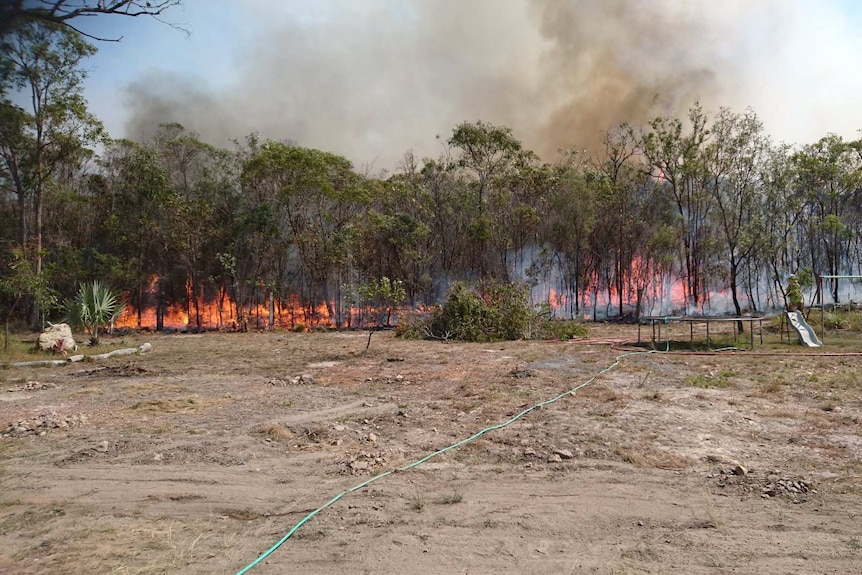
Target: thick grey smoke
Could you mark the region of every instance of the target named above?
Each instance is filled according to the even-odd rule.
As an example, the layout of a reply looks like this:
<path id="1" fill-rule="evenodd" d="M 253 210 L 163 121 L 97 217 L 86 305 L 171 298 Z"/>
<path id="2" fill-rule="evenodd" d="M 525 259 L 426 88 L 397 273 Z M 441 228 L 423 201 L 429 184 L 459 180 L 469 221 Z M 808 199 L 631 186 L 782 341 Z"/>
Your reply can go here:
<path id="1" fill-rule="evenodd" d="M 237 54 L 238 83 L 226 89 L 210 90 L 204 80 L 152 72 L 130 86 L 125 95 L 131 114 L 127 132 L 130 137 L 147 138 L 161 122 L 178 121 L 218 146 L 257 130 L 264 137 L 289 140 L 346 155 L 357 164 L 390 169 L 408 149 L 420 156 L 436 156 L 442 151 L 435 135 L 445 140 L 458 122 L 481 120 L 512 127 L 517 137 L 549 161 L 559 148 L 595 148 L 604 131 L 622 122 L 643 123 L 660 114 L 681 115 L 697 98 L 710 110 L 725 105 L 737 109 L 764 104 L 764 98 L 788 96 L 770 91 L 769 82 L 785 81 L 775 71 L 793 56 L 787 51 L 800 29 L 806 0 L 570 0 L 330 0 L 311 18 L 289 18 L 297 2 L 282 2 L 285 18 L 273 17 L 273 2 L 248 1 L 257 15 L 255 41 Z"/>

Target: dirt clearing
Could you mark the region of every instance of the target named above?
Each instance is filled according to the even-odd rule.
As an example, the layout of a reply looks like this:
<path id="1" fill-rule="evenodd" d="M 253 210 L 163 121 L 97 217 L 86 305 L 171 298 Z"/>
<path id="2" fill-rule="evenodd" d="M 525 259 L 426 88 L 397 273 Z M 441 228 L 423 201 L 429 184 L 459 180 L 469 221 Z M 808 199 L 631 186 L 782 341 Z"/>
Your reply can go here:
<path id="1" fill-rule="evenodd" d="M 142 335 L 125 338 L 123 345 L 154 344 L 150 354 L 54 368 L 0 369 L 0 572 L 20 574 L 234 574 L 275 543 L 298 521 L 337 494 L 380 473 L 398 468 L 593 378 L 622 352 L 607 343 L 559 342 L 450 343 L 400 340 L 390 333 L 375 333 L 366 352 L 367 332 L 246 334 Z M 778 350 L 770 356 L 748 352 L 707 355 L 636 354 L 580 391 L 409 471 L 397 472 L 345 497 L 317 515 L 250 574 L 404 573 L 858 573 L 862 569 L 862 356 L 803 355 L 800 346 L 775 343 L 755 351 Z M 636 337 L 636 327 L 595 327 L 590 335 L 612 338 Z"/>

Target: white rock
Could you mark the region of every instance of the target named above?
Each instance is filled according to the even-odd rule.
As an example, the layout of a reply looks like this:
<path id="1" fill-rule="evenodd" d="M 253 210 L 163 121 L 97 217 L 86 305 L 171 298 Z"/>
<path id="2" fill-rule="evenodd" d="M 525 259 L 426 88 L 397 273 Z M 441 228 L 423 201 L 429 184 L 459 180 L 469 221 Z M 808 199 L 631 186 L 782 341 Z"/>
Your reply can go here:
<path id="1" fill-rule="evenodd" d="M 58 348 L 58 341 L 62 340 L 62 350 L 67 352 L 77 350 L 77 345 L 72 335 L 72 331 L 69 325 L 64 323 L 52 325 L 48 328 L 39 336 L 38 343 L 39 347 L 44 351 L 51 351 Z"/>

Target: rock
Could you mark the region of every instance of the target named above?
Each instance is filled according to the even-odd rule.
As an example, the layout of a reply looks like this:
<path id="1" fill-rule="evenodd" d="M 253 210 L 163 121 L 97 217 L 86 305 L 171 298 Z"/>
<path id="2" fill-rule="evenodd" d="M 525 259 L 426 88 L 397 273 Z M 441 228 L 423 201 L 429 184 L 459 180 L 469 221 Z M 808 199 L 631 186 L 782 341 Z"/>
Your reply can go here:
<path id="1" fill-rule="evenodd" d="M 102 453 L 107 453 L 109 445 L 109 441 L 102 441 L 99 445 L 99 446 L 95 448 L 96 451 Z"/>
<path id="2" fill-rule="evenodd" d="M 160 453 L 156 453 L 153 458 L 155 462 L 156 461 L 162 461 L 163 459 L 163 455 Z"/>
<path id="3" fill-rule="evenodd" d="M 363 470 L 367 470 L 369 467 L 369 463 L 366 461 L 353 461 L 349 463 L 349 467 L 353 470 L 359 471 Z"/>
<path id="4" fill-rule="evenodd" d="M 346 430 L 346 428 L 344 425 L 336 424 L 333 429 L 337 432 L 342 432 Z"/>
<path id="5" fill-rule="evenodd" d="M 403 376 L 404 375 L 399 374 L 395 376 L 395 380 L 399 382 L 400 382 L 404 379 Z"/>
<path id="6" fill-rule="evenodd" d="M 39 335 L 38 344 L 43 351 L 52 351 L 65 352 L 77 350 L 77 345 L 72 336 L 70 325 L 63 323 L 52 325 Z"/>
<path id="7" fill-rule="evenodd" d="M 301 382 L 304 384 L 312 384 L 315 382 L 315 378 L 310 374 L 302 374 L 300 377 Z"/>
<path id="8" fill-rule="evenodd" d="M 368 438 L 369 441 L 372 442 L 376 442 L 378 438 L 378 436 L 374 433 L 369 433 Z"/>
<path id="9" fill-rule="evenodd" d="M 747 468 L 740 464 L 738 464 L 733 468 L 732 473 L 735 475 L 740 476 L 744 476 L 748 474 L 748 472 Z"/>
<path id="10" fill-rule="evenodd" d="M 534 457 L 538 454 L 537 453 L 534 449 L 530 448 L 528 448 L 524 450 L 524 456 L 529 457 Z"/>
<path id="11" fill-rule="evenodd" d="M 560 458 L 565 459 L 572 459 L 575 457 L 574 456 L 570 450 L 564 449 L 557 449 L 552 452 L 560 457 Z"/>
<path id="12" fill-rule="evenodd" d="M 562 458 L 559 454 L 553 453 L 555 454 L 550 455 L 547 460 L 548 463 L 558 463 L 562 462 Z"/>

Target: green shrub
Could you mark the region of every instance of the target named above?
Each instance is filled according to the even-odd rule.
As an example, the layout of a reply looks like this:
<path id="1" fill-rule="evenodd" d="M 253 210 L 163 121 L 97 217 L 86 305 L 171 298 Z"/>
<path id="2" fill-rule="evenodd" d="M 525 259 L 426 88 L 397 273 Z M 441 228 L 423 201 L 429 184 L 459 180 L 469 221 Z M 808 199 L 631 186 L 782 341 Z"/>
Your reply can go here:
<path id="1" fill-rule="evenodd" d="M 568 340 L 580 337 L 586 337 L 588 333 L 586 326 L 579 322 L 571 320 L 563 320 L 547 319 L 541 326 L 541 337 L 544 339 L 549 339 Z"/>
<path id="2" fill-rule="evenodd" d="M 450 288 L 445 303 L 423 312 L 402 313 L 399 318 L 396 334 L 409 339 L 449 339 L 479 342 L 541 338 L 554 339 L 566 339 L 586 335 L 586 329 L 579 323 L 550 319 L 550 309 L 547 305 L 536 311 L 529 303 L 527 286 L 499 283 L 484 284 L 482 291 L 463 283 L 457 283 Z"/>
<path id="3" fill-rule="evenodd" d="M 844 329 L 848 328 L 847 315 L 848 314 L 836 311 L 834 312 L 828 312 L 824 314 L 824 319 L 823 319 L 825 327 L 829 329 Z"/>
<path id="4" fill-rule="evenodd" d="M 526 288 L 509 284 L 487 284 L 483 295 L 464 283 L 456 283 L 449 291 L 445 305 L 435 309 L 430 327 L 432 334 L 458 340 L 484 342 L 521 339 L 527 336 L 530 320 L 534 314 L 528 303 Z"/>

